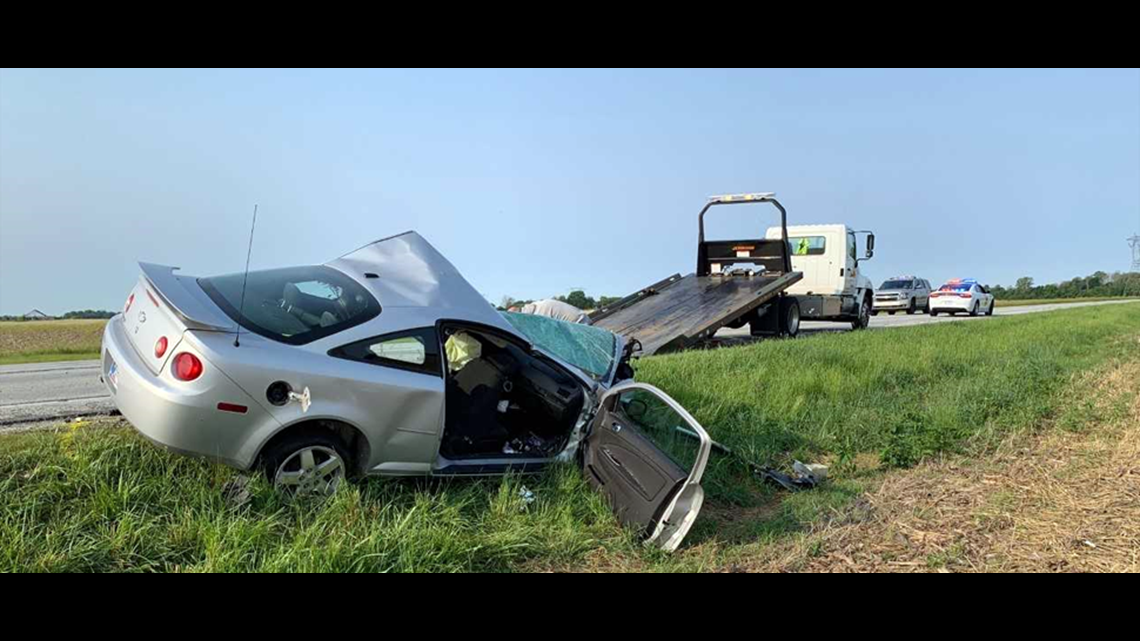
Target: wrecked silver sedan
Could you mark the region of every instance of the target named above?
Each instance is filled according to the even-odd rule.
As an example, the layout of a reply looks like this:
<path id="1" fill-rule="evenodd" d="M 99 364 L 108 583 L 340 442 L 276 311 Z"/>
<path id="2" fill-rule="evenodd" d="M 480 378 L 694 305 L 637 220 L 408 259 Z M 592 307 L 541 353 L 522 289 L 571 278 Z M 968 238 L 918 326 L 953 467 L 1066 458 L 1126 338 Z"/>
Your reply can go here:
<path id="1" fill-rule="evenodd" d="M 607 496 L 622 522 L 641 531 L 648 542 L 668 550 L 676 549 L 698 515 L 704 495 L 700 482 L 712 445 L 706 432 L 679 404 L 658 389 L 633 381 L 627 340 L 602 329 L 539 317 L 498 312 L 420 235 L 411 232 L 374 242 L 324 265 L 285 268 L 206 278 L 178 275 L 172 267 L 141 263 L 142 274 L 123 310 L 108 323 L 102 340 L 103 380 L 122 414 L 148 439 L 174 451 L 212 457 L 242 469 L 261 468 L 276 485 L 301 493 L 331 493 L 345 477 L 488 475 L 533 470 L 557 461 L 579 464 L 588 481 Z"/>

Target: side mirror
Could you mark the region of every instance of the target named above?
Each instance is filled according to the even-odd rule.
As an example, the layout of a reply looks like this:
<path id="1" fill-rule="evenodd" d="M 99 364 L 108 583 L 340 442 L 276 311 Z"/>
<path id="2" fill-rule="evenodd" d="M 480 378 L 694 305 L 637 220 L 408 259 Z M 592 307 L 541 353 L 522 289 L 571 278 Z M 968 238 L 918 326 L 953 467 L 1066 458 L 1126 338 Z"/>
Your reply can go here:
<path id="1" fill-rule="evenodd" d="M 874 257 L 875 239 L 875 234 L 868 234 L 866 244 L 866 259 L 870 259 Z"/>
<path id="2" fill-rule="evenodd" d="M 648 412 L 649 407 L 645 401 L 638 399 L 632 399 L 624 404 L 624 411 L 628 417 L 639 422 L 645 417 Z"/>

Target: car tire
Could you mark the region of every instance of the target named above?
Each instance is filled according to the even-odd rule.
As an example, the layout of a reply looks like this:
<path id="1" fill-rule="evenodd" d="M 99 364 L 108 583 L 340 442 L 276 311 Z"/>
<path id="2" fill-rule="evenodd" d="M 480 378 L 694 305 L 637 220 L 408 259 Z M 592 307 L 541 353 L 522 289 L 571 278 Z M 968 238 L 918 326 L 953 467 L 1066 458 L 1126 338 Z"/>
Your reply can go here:
<path id="1" fill-rule="evenodd" d="M 975 302 L 968 314 L 972 317 L 978 316 L 979 310 L 979 303 Z"/>
<path id="2" fill-rule="evenodd" d="M 852 329 L 856 331 L 866 329 L 869 325 L 870 321 L 871 303 L 869 298 L 865 296 L 862 300 L 857 317 L 852 322 Z"/>
<path id="3" fill-rule="evenodd" d="M 342 440 L 334 434 L 321 431 L 300 431 L 285 437 L 268 447 L 261 457 L 261 467 L 270 482 L 278 489 L 295 496 L 328 496 L 334 493 L 339 485 L 349 477 L 351 459 L 350 450 Z"/>
<path id="4" fill-rule="evenodd" d="M 800 330 L 801 320 L 801 311 L 797 300 L 793 298 L 786 298 L 781 306 L 781 322 L 780 331 L 781 335 L 790 338 L 795 338 L 798 334 Z"/>
<path id="5" fill-rule="evenodd" d="M 933 317 L 937 317 L 939 314 L 939 312 L 934 310 L 928 309 L 928 312 L 929 316 Z"/>
<path id="6" fill-rule="evenodd" d="M 932 314 L 932 310 L 930 305 L 929 300 L 928 301 L 924 307 L 924 313 L 930 315 Z"/>
<path id="7" fill-rule="evenodd" d="M 988 316 L 993 316 L 994 312 L 994 308 L 996 305 L 996 300 L 992 301 L 991 300 L 991 304 L 988 309 L 985 315 Z"/>
<path id="8" fill-rule="evenodd" d="M 917 311 L 916 301 L 912 298 L 909 303 L 908 309 L 906 311 L 907 315 L 914 315 Z"/>

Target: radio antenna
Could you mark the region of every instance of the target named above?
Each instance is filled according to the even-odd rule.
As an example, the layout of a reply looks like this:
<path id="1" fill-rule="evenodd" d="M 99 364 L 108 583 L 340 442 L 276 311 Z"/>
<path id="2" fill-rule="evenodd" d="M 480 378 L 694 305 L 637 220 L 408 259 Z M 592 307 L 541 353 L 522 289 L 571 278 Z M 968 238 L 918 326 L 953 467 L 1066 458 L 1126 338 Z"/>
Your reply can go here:
<path id="1" fill-rule="evenodd" d="M 241 324 L 244 319 L 244 301 L 246 290 L 246 286 L 248 279 L 249 267 L 257 215 L 258 205 L 255 203 L 247 252 L 247 259 L 246 263 L 239 309 L 239 314 L 238 325 L 235 329 L 235 335 L 234 346 L 239 348 L 240 344 L 239 340 L 240 334 Z"/>

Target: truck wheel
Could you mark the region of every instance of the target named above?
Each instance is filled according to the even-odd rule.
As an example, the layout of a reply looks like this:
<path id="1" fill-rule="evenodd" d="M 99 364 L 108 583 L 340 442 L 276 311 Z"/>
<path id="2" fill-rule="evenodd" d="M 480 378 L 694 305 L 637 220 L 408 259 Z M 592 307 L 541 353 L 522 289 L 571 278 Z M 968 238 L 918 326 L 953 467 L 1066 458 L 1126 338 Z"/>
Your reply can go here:
<path id="1" fill-rule="evenodd" d="M 910 301 L 907 311 L 907 315 L 914 315 L 917 311 L 915 299 L 914 301 L 913 297 Z"/>
<path id="2" fill-rule="evenodd" d="M 781 317 L 781 334 L 792 339 L 797 336 L 799 332 L 801 323 L 801 312 L 797 300 L 789 299 L 783 305 L 783 313 Z"/>
<path id="3" fill-rule="evenodd" d="M 864 297 L 859 309 L 858 316 L 852 323 L 853 330 L 859 330 L 866 329 L 869 325 L 870 320 L 871 304 L 869 298 Z"/>

